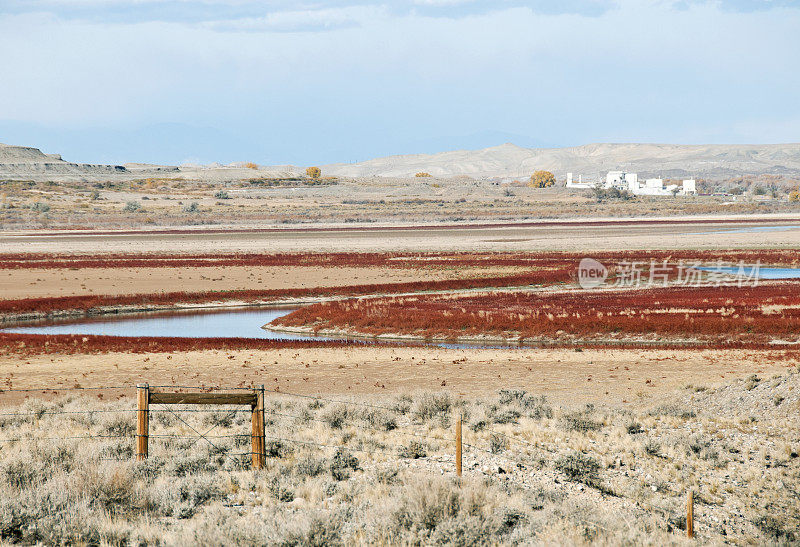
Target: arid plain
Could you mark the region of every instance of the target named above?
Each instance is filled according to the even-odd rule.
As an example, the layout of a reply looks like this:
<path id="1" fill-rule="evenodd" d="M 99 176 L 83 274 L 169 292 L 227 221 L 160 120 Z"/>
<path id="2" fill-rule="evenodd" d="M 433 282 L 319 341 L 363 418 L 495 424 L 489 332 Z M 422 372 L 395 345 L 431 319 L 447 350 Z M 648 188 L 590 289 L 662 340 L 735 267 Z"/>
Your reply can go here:
<path id="1" fill-rule="evenodd" d="M 386 294 L 444 292 L 448 295 L 535 286 L 565 291 L 576 290 L 574 271 L 581 256 L 607 257 L 607 261 L 692 258 L 734 262 L 768 253 L 786 267 L 798 261 L 792 249 L 800 239 L 794 218 L 761 216 L 740 218 L 673 218 L 657 220 L 599 220 L 495 226 L 453 226 L 347 229 L 184 230 L 62 233 L 4 233 L 1 240 L 7 253 L 0 274 L 0 291 L 6 319 L 25 312 L 51 313 L 88 305 L 118 311 L 141 305 L 163 310 L 176 306 L 199 308 L 278 303 L 303 304 L 347 297 L 374 297 Z M 170 358 L 168 344 L 153 354 L 105 353 L 123 346 L 118 342 L 98 353 L 88 341 L 86 354 L 37 356 L 29 343 L 22 349 L 6 338 L 1 374 L 15 387 L 41 386 L 40 379 L 57 370 L 61 387 L 75 383 L 126 383 L 149 376 L 178 381 L 194 378 L 212 386 L 222 370 L 230 369 L 225 377 L 250 384 L 262 376 L 284 388 L 304 393 L 348 393 L 373 394 L 445 387 L 463 395 L 506 387 L 521 388 L 563 400 L 609 404 L 632 404 L 686 384 L 714 385 L 755 372 L 773 373 L 796 365 L 791 346 L 772 349 L 734 348 L 688 348 L 678 351 L 643 348 L 533 348 L 353 347 L 347 348 L 305 347 L 294 350 L 247 348 L 203 349 L 187 358 L 180 354 Z M 537 264 L 536 257 L 556 257 L 557 263 Z M 20 370 L 19 353 L 26 353 L 27 371 Z M 536 276 L 550 271 L 550 278 Z"/>
<path id="2" fill-rule="evenodd" d="M 775 280 L 744 287 L 734 279 L 687 289 L 680 285 L 683 265 L 755 263 L 793 269 L 799 265 L 800 215 L 786 212 L 769 214 L 523 221 L 481 224 L 430 223 L 358 227 L 336 224 L 304 227 L 256 226 L 139 227 L 95 230 L 14 230 L 1 233 L 0 309 L 5 327 L 57 321 L 90 322 L 160 312 L 208 314 L 281 305 L 297 310 L 270 325 L 280 331 L 333 335 L 305 340 L 170 337 L 0 333 L 0 403 L 7 414 L 4 469 L 10 478 L 31 464 L 56 478 L 47 482 L 14 482 L 2 511 L 6 537 L 24 541 L 186 542 L 223 537 L 238 543 L 523 543 L 526 537 L 540 543 L 681 543 L 686 535 L 685 495 L 694 491 L 695 536 L 710 542 L 795 542 L 798 431 L 797 281 Z M 207 418 L 189 413 L 178 421 L 155 413 L 153 456 L 146 466 L 174 462 L 145 473 L 133 459 L 130 415 L 134 386 L 144 382 L 177 390 L 266 386 L 269 415 L 267 471 L 249 474 L 249 452 L 238 456 L 241 422 L 221 408 Z M 659 267 L 665 285 L 582 290 L 575 276 L 582 257 L 593 257 L 609 265 L 609 284 L 622 275 L 619 264 L 641 262 L 643 280 Z M 453 422 L 464 418 L 464 478 L 454 479 Z M 217 428 L 207 452 L 181 437 Z M 69 468 L 76 457 L 85 460 L 96 471 L 76 476 Z M 66 431 L 72 440 L 38 441 L 49 430 Z M 346 514 L 354 504 L 365 509 L 359 529 Z M 47 489 L 62 479 L 69 482 L 57 496 Z M 433 491 L 422 493 L 419 482 L 433 476 Z M 43 511 L 40 500 L 58 498 L 53 510 Z M 108 420 L 68 418 L 86 411 Z M 86 431 L 102 440 L 79 445 Z M 385 492 L 397 490 L 398 503 L 388 504 Z M 264 528 L 261 517 L 286 524 Z M 67 455 L 53 460 L 52 449 Z"/>

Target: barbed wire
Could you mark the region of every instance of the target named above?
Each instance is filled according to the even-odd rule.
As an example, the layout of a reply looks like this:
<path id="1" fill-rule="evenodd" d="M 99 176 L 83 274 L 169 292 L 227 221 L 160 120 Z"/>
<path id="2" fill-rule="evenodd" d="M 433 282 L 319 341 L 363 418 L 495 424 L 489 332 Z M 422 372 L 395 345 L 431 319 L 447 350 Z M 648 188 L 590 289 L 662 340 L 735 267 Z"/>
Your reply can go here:
<path id="1" fill-rule="evenodd" d="M 367 449 L 360 449 L 352 448 L 342 445 L 333 445 L 295 439 L 290 439 L 282 437 L 266 435 L 266 438 L 279 441 L 320 447 L 341 449 L 349 452 L 364 453 L 380 453 L 394 456 L 394 457 L 398 456 L 396 450 L 401 447 L 396 447 L 394 452 L 389 452 L 389 451 L 377 448 Z"/>
<path id="2" fill-rule="evenodd" d="M 379 409 L 399 413 L 397 408 L 381 405 L 336 399 L 326 397 L 294 393 L 278 390 L 264 389 L 265 392 L 288 396 L 329 402 L 346 406 L 354 406 Z M 68 410 L 49 410 L 40 412 L 22 413 L 0 413 L 0 417 L 27 417 L 34 418 L 49 415 L 72 414 L 113 413 L 134 413 L 140 411 L 136 409 L 89 409 L 80 411 Z M 170 439 L 180 437 L 202 439 L 247 436 L 247 434 L 223 436 L 209 436 L 208 432 L 202 434 L 180 417 L 170 407 L 160 408 L 156 407 L 147 409 L 152 412 L 165 411 L 171 413 L 198 435 L 169 435 Z M 239 390 L 252 390 L 260 388 L 233 386 L 229 387 L 223 386 L 156 385 L 155 385 L 148 387 L 160 389 Z M 177 412 L 208 413 L 225 413 L 251 412 L 251 409 L 196 409 L 180 408 Z M 454 442 L 454 440 L 434 435 L 413 432 L 393 430 L 397 434 L 405 436 L 434 440 L 442 442 Z M 312 421 L 331 425 L 325 420 L 308 416 L 296 415 L 265 409 L 265 413 L 298 419 L 304 421 Z M 542 450 L 534 444 L 498 431 L 488 430 L 492 434 L 501 436 L 512 442 L 518 442 Z M 71 390 L 94 390 L 130 388 L 134 386 L 94 386 L 92 387 L 82 387 L 64 388 Z M 482 447 L 468 443 L 462 443 L 462 446 L 501 457 L 500 455 Z M 390 432 L 375 427 L 359 424 L 360 427 L 383 433 Z M 20 389 L 14 391 L 51 391 L 47 388 L 40 389 Z M 212 427 L 210 431 L 222 424 L 225 420 L 221 420 Z M 165 438 L 158 435 L 149 435 L 154 438 Z M 476 424 L 465 424 L 470 428 Z M 347 424 L 356 427 L 354 423 Z M 513 461 L 522 464 L 517 459 Z"/>
<path id="3" fill-rule="evenodd" d="M 233 387 L 219 386 L 197 386 L 175 385 L 148 385 L 147 387 L 151 389 L 155 388 L 158 389 L 185 389 L 208 390 L 228 391 L 243 390 L 251 391 L 256 390 L 260 390 L 260 387 L 245 387 L 237 386 Z"/>
<path id="4" fill-rule="evenodd" d="M 12 442 L 36 440 L 72 440 L 81 439 L 104 438 L 128 438 L 132 439 L 136 436 L 131 434 L 123 435 L 117 435 L 111 434 L 107 435 L 101 434 L 96 435 L 70 436 L 43 437 L 37 436 L 25 436 L 21 437 L 0 439 L 0 443 L 7 442 Z"/>
<path id="5" fill-rule="evenodd" d="M 62 391 L 100 390 L 136 389 L 136 385 L 126 385 L 124 386 L 103 386 L 81 387 L 63 387 L 29 388 L 0 388 L 0 394 L 12 392 L 46 392 L 51 391 L 55 392 Z"/>
<path id="6" fill-rule="evenodd" d="M 318 400 L 335 403 L 373 408 L 394 411 L 398 410 L 392 407 L 368 403 L 335 399 L 319 396 L 302 394 L 272 389 L 264 388 L 264 392 L 288 396 Z M 243 387 L 239 386 L 233 386 L 229 387 L 223 386 L 199 386 L 177 385 L 154 385 L 149 388 L 166 389 L 186 389 L 231 391 L 235 390 L 258 391 L 262 390 L 260 386 Z"/>
<path id="7" fill-rule="evenodd" d="M 345 424 L 355 427 L 361 427 L 365 429 L 382 433 L 392 433 L 409 436 L 424 438 L 446 442 L 454 442 L 454 439 L 449 439 L 442 437 L 411 432 L 406 432 L 395 429 L 387 430 L 364 424 L 356 424 L 352 422 Z M 265 409 L 265 413 L 294 418 L 306 421 L 312 421 L 325 424 L 330 427 L 330 423 L 326 420 L 309 416 L 295 415 L 272 411 Z"/>
<path id="8" fill-rule="evenodd" d="M 265 392 L 289 396 L 303 398 L 318 400 L 335 403 L 346 405 L 360 406 L 364 407 L 388 410 L 393 412 L 397 412 L 396 408 L 368 403 L 365 403 L 353 401 L 346 401 L 318 396 L 308 395 L 269 389 L 265 388 Z"/>
<path id="9" fill-rule="evenodd" d="M 253 451 L 231 452 L 235 447 L 220 446 L 211 440 L 252 438 L 252 433 L 209 435 L 211 431 L 239 412 L 253 412 L 247 408 L 171 408 L 165 405 L 165 408 L 151 407 L 148 412 L 169 412 L 196 434 L 152 434 L 147 437 L 155 442 L 181 438 L 193 439 L 192 444 L 182 449 L 189 449 L 201 439 L 206 440 L 221 456 L 223 461 L 259 454 Z M 360 448 L 355 448 L 340 444 L 329 444 L 280 436 L 264 435 L 264 439 L 320 448 L 330 448 L 358 454 L 380 454 L 397 457 L 403 446 Z M 23 436 L 0 439 L 0 443 L 9 443 L 25 441 L 56 441 L 102 439 L 136 439 L 139 435 L 127 434 L 90 434 L 63 436 Z M 348 407 L 359 407 L 385 410 L 400 415 L 405 414 L 396 407 L 303 394 L 271 389 L 263 389 L 269 393 L 338 404 Z M 47 410 L 35 412 L 22 412 L 0 413 L 0 417 L 39 418 L 48 415 L 67 415 L 117 413 L 138 413 L 139 409 L 89 409 L 85 410 Z M 494 459 L 517 465 L 521 469 L 535 466 L 535 462 L 525 461 L 525 455 L 515 454 L 506 449 L 500 452 L 462 441 L 462 447 L 471 451 L 488 454 Z M 184 413 L 224 413 L 229 416 L 218 421 L 203 434 L 176 413 Z M 434 440 L 446 443 L 454 443 L 456 439 L 396 429 L 383 429 L 349 420 L 346 425 L 382 433 Z M 0 394 L 12 392 L 31 392 L 134 389 L 137 385 L 60 388 L 18 388 L 0 389 Z M 513 446 L 517 444 L 550 454 L 552 450 L 521 438 L 486 427 L 486 433 L 504 438 Z M 183 385 L 157 385 L 148 387 L 159 389 L 192 389 L 209 391 L 260 390 L 260 387 L 189 386 Z M 482 467 L 477 467 L 477 471 L 492 480 L 509 482 L 527 489 L 532 488 L 509 472 L 489 473 Z M 264 409 L 265 414 L 321 423 L 331 427 L 329 420 L 303 415 L 290 414 L 273 409 Z M 669 517 L 673 516 L 672 511 L 644 502 L 635 502 L 638 507 L 647 512 L 656 512 Z M 130 458 L 95 458 L 99 461 L 127 462 Z M 428 456 L 415 456 L 413 460 L 441 461 Z M 465 426 L 476 432 L 477 423 L 464 422 Z"/>
<path id="10" fill-rule="evenodd" d="M 24 413 L 0 413 L 0 417 L 30 417 L 37 418 L 46 415 L 80 414 L 107 413 L 127 413 L 125 412 L 134 413 L 139 411 L 136 409 L 90 409 L 88 410 L 73 410 L 63 411 L 49 410 L 36 412 L 35 411 Z"/>
<path id="11" fill-rule="evenodd" d="M 176 410 L 177 412 L 186 413 L 207 413 L 205 414 L 214 413 L 252 413 L 252 409 L 248 408 L 236 408 L 198 409 L 181 408 Z M 169 412 L 171 409 L 163 408 L 152 408 L 148 408 L 149 412 Z M 134 410 L 134 412 L 138 412 L 138 410 Z"/>
<path id="12" fill-rule="evenodd" d="M 174 410 L 166 406 L 162 408 L 155 407 L 147 409 L 151 412 L 166 411 L 173 415 L 197 435 L 159 434 L 148 435 L 154 439 L 194 438 L 196 442 L 203 438 L 216 449 L 223 451 L 209 439 L 242 438 L 252 435 L 247 433 L 222 435 L 209 435 L 210 431 L 223 424 L 225 419 L 220 420 L 203 434 L 179 416 L 176 412 L 209 413 L 224 413 L 252 412 L 252 410 L 243 408 L 210 409 L 182 408 Z M 310 395 L 265 388 L 265 392 L 292 397 L 328 402 L 345 406 L 352 406 L 385 410 L 393 413 L 401 414 L 396 407 Z M 40 417 L 44 415 L 140 412 L 136 409 L 97 409 L 81 411 L 50 410 L 41 412 L 21 413 L 5 413 L 0 416 L 17 417 Z M 456 440 L 434 435 L 407 431 L 381 429 L 364 424 L 349 422 L 348 426 L 359 427 L 382 433 L 393 432 L 400 435 L 449 443 Z M 175 385 L 153 385 L 147 387 L 158 389 L 190 389 L 211 391 L 260 390 L 260 387 L 224 386 L 196 386 L 173 384 Z M 475 444 L 462 442 L 462 446 L 470 450 L 485 453 L 505 461 L 528 467 L 530 464 L 508 454 L 499 453 Z M 265 409 L 264 413 L 330 425 L 329 421 L 306 415 L 298 415 Z M 520 443 L 541 450 L 538 446 L 523 439 L 490 429 L 487 433 L 500 436 L 512 443 Z M 335 447 L 357 451 L 348 447 L 323 444 L 280 437 L 272 437 L 276 440 L 323 447 Z M 127 389 L 139 386 L 94 386 L 85 387 L 62 388 L 62 390 L 82 390 Z M 35 388 L 13 390 L 22 392 L 39 391 L 57 391 L 49 388 L 36 389 Z M 90 435 L 79 438 L 109 438 L 109 436 Z M 50 438 L 46 437 L 37 437 L 41 439 L 67 439 L 71 437 Z M 466 423 L 467 427 L 474 428 L 476 424 Z"/>
<path id="13" fill-rule="evenodd" d="M 199 435 L 193 435 L 165 434 L 151 434 L 146 436 L 151 439 L 158 439 L 181 438 L 188 438 L 197 439 Z M 247 437 L 251 437 L 251 433 L 243 433 L 241 434 L 211 435 L 201 435 L 202 438 L 210 439 L 233 438 Z"/>

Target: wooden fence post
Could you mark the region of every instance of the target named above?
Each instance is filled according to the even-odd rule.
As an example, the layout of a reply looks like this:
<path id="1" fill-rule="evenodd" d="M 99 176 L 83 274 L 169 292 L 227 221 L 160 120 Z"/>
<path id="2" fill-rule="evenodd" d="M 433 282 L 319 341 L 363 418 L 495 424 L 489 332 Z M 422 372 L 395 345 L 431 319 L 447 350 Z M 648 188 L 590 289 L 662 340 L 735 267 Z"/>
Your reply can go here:
<path id="1" fill-rule="evenodd" d="M 693 496 L 693 491 L 689 490 L 687 497 L 687 505 L 686 528 L 688 538 L 694 538 L 693 513 L 693 507 L 694 503 Z"/>
<path id="2" fill-rule="evenodd" d="M 264 407 L 264 386 L 263 385 L 255 389 L 256 397 L 256 401 L 252 408 L 252 416 L 251 421 L 252 425 L 251 438 L 251 445 L 252 457 L 251 461 L 253 469 L 263 469 L 265 465 L 266 454 L 265 445 L 265 430 Z"/>
<path id="3" fill-rule="evenodd" d="M 456 452 L 455 456 L 456 464 L 456 473 L 459 478 L 462 474 L 462 416 L 460 413 L 456 425 Z"/>
<path id="4" fill-rule="evenodd" d="M 139 384 L 137 388 L 137 446 L 136 457 L 137 461 L 144 461 L 148 456 L 149 424 L 149 384 Z"/>

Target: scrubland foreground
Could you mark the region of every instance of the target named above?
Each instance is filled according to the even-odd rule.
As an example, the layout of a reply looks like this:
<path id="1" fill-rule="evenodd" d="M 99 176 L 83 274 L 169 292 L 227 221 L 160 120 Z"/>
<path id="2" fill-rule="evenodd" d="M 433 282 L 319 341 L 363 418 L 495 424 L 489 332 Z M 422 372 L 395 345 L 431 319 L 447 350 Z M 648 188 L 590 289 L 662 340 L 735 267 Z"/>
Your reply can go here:
<path id="1" fill-rule="evenodd" d="M 800 457 L 800 372 L 794 370 L 771 377 L 752 376 L 712 389 L 690 386 L 634 411 L 588 406 L 579 410 L 558 408 L 524 391 L 504 390 L 489 400 L 457 400 L 445 392 L 374 398 L 334 399 L 271 393 L 267 398 L 267 466 L 261 471 L 249 470 L 249 408 L 151 407 L 149 460 L 133 462 L 135 415 L 133 397 L 99 404 L 96 397 L 72 397 L 46 403 L 32 398 L 16 409 L 5 408 L 0 420 L 0 537 L 7 543 L 202 545 L 259 544 L 298 545 L 374 544 L 686 544 L 686 495 L 693 490 L 696 539 L 704 543 L 796 544 L 800 539 Z M 453 430 L 459 415 L 464 421 L 464 474 L 460 479 L 455 476 Z"/>

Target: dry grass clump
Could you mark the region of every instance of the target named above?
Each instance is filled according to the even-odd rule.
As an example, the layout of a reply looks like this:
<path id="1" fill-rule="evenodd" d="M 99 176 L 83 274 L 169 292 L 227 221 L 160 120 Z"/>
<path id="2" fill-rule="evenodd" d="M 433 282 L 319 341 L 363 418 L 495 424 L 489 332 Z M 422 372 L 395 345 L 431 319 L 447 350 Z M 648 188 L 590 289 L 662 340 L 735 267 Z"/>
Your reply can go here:
<path id="1" fill-rule="evenodd" d="M 596 484 L 599 479 L 598 473 L 600 468 L 599 464 L 595 459 L 578 452 L 577 452 L 560 457 L 555 463 L 556 469 L 564 474 L 571 480 L 584 483 L 590 485 Z"/>
<path id="2" fill-rule="evenodd" d="M 797 541 L 796 487 L 800 474 L 797 406 L 800 395 L 800 374 L 791 373 L 749 386 L 747 381 L 658 401 L 641 411 L 586 407 L 581 410 L 554 408 L 544 399 L 518 390 L 504 390 L 491 399 L 463 401 L 447 393 L 423 393 L 383 399 L 308 400 L 272 394 L 267 401 L 267 462 L 264 471 L 250 470 L 249 409 L 190 407 L 193 413 L 152 408 L 150 456 L 146 462 L 133 462 L 133 400 L 99 404 L 96 400 L 67 398 L 51 404 L 32 400 L 0 416 L 0 541 L 9 543 L 338 545 L 343 544 L 560 544 L 681 543 L 685 527 L 685 492 L 695 491 L 695 529 L 699 540 L 789 544 Z M 460 416 L 464 423 L 464 477 L 454 477 L 453 423 Z M 748 405 L 755 420 L 737 420 L 738 405 Z M 714 405 L 732 409 L 728 416 Z M 209 438 L 197 440 L 196 430 Z"/>
<path id="3" fill-rule="evenodd" d="M 561 426 L 568 431 L 578 431 L 582 432 L 597 431 L 601 429 L 604 424 L 591 418 L 594 410 L 594 407 L 588 407 L 581 411 L 565 413 L 560 417 L 559 422 Z"/>

